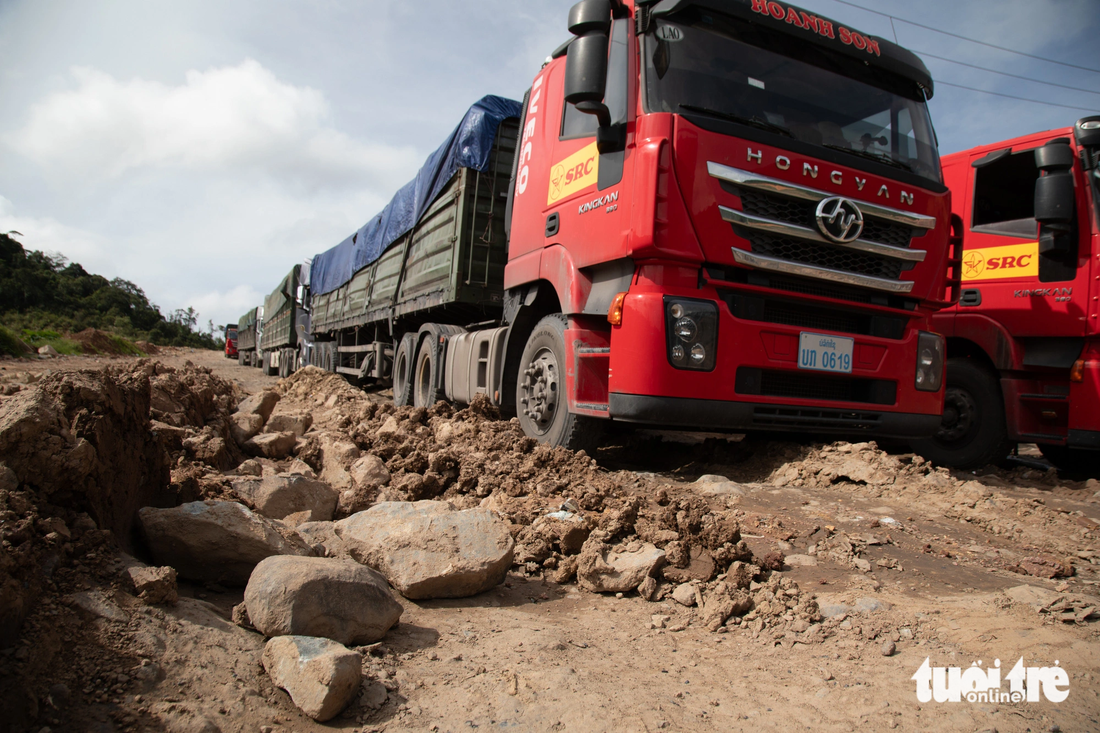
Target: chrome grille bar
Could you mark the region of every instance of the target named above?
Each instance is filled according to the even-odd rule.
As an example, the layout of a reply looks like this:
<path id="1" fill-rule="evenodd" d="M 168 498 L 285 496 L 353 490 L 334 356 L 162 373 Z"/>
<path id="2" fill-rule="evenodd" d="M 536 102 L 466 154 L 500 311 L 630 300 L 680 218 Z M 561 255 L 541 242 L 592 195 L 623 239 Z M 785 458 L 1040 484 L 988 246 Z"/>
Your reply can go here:
<path id="1" fill-rule="evenodd" d="M 905 248 L 859 239 L 846 243 L 835 242 L 828 240 L 817 231 L 806 227 L 757 216 L 723 206 L 718 206 L 722 217 L 727 222 L 770 233 L 823 243 L 906 261 L 921 262 L 926 258 L 926 251 Z"/>
<path id="2" fill-rule="evenodd" d="M 893 293 L 907 293 L 911 291 L 915 282 L 892 280 L 816 266 L 760 255 L 733 247 L 732 252 L 736 263 L 764 270 L 831 281 Z"/>
<path id="3" fill-rule="evenodd" d="M 839 195 L 779 180 L 723 165 L 712 161 L 707 161 L 708 172 L 711 176 L 735 185 L 794 198 L 815 202 Z M 934 228 L 936 224 L 935 218 L 928 216 L 886 207 L 861 200 L 852 199 L 864 214 L 896 223 L 926 230 Z"/>

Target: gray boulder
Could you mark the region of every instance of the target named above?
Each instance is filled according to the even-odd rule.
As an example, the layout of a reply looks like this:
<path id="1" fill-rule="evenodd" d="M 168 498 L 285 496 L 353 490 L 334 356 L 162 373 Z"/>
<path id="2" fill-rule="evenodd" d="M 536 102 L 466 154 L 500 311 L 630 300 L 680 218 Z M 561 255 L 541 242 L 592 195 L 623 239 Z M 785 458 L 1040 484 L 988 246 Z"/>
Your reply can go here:
<path id="1" fill-rule="evenodd" d="M 342 711 L 358 692 L 362 673 L 362 656 L 329 639 L 300 636 L 281 636 L 272 639 L 266 644 L 262 657 L 262 663 L 275 685 L 287 691 L 295 705 L 307 715 L 319 722 L 327 721 Z"/>
<path id="2" fill-rule="evenodd" d="M 143 507 L 137 514 L 151 552 L 157 563 L 174 567 L 181 576 L 195 580 L 212 581 L 230 585 L 244 585 L 256 564 L 271 555 L 310 555 L 312 551 L 298 535 L 288 529 L 286 537 L 280 533 L 276 522 L 256 514 L 240 503 L 220 501 L 197 501 L 166 509 Z"/>
<path id="3" fill-rule="evenodd" d="M 308 512 L 308 521 L 328 521 L 332 519 L 339 495 L 326 483 L 303 475 L 290 475 L 282 474 L 260 478 L 240 478 L 233 481 L 233 491 L 243 500 L 247 502 L 261 515 L 275 519 L 280 519 L 299 512 Z"/>
<path id="4" fill-rule="evenodd" d="M 229 425 L 231 434 L 238 445 L 243 445 L 249 440 L 259 433 L 263 426 L 263 420 L 260 415 L 253 413 L 242 413 L 238 412 L 230 416 L 230 421 Z"/>
<path id="5" fill-rule="evenodd" d="M 252 574 L 245 589 L 244 602 L 252 625 L 267 636 L 296 635 L 323 637 L 347 644 L 367 644 L 380 640 L 400 618 L 404 608 L 395 599 L 384 578 L 375 571 L 351 560 L 310 557 L 274 556 L 259 562 Z"/>
<path id="6" fill-rule="evenodd" d="M 313 548 L 317 556 L 332 557 L 344 559 L 350 559 L 350 555 L 347 550 L 346 543 L 336 534 L 334 522 L 329 521 L 299 523 L 295 529 L 305 542 Z"/>
<path id="7" fill-rule="evenodd" d="M 501 583 L 512 563 L 514 543 L 506 523 L 488 509 L 480 508 L 457 511 L 448 503 L 437 501 L 383 502 L 336 523 L 336 534 L 345 541 L 352 558 L 381 572 L 400 593 L 409 599 L 419 599 L 472 596 Z"/>
<path id="8" fill-rule="evenodd" d="M 312 414 L 306 413 L 304 414 L 280 414 L 272 415 L 267 422 L 266 427 L 266 432 L 292 432 L 298 437 L 302 437 L 309 429 L 312 426 L 313 420 Z"/>
<path id="9" fill-rule="evenodd" d="M 127 573 L 136 591 L 144 602 L 148 604 L 165 604 L 174 605 L 178 602 L 177 574 L 176 570 L 170 566 L 156 567 L 135 566 L 127 567 Z"/>

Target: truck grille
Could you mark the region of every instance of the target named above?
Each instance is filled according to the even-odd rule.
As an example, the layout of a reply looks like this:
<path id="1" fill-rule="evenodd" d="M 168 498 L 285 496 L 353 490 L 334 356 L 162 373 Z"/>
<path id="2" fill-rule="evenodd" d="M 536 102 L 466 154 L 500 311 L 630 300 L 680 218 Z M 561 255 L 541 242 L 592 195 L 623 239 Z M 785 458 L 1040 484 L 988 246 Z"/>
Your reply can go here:
<path id="1" fill-rule="evenodd" d="M 817 330 L 823 330 L 893 339 L 902 339 L 908 318 L 873 314 L 773 298 L 723 291 L 721 295 L 733 316 L 745 320 L 773 323 Z"/>
<path id="2" fill-rule="evenodd" d="M 863 214 L 864 226 L 859 238 L 855 242 L 839 243 L 826 239 L 818 230 L 815 216 L 818 203 L 834 194 L 789 183 L 711 162 L 707 170 L 718 179 L 723 190 L 741 198 L 741 210 L 719 205 L 721 215 L 739 236 L 749 241 L 751 254 L 735 247 L 733 254 L 738 264 L 785 274 L 828 280 L 886 292 L 903 293 L 912 290 L 913 282 L 901 280 L 901 275 L 926 257 L 926 251 L 911 249 L 912 239 L 936 225 L 933 218 L 866 202 L 855 202 Z"/>
<path id="3" fill-rule="evenodd" d="M 751 232 L 747 237 L 751 243 L 753 252 L 785 260 L 875 277 L 894 280 L 898 279 L 906 264 L 899 260 L 881 257 L 866 253 L 803 240 L 756 232 Z"/>
<path id="4" fill-rule="evenodd" d="M 788 407 L 766 407 L 760 406 L 753 409 L 752 424 L 758 428 L 777 430 L 844 430 L 874 432 L 878 429 L 881 421 L 881 414 L 870 412 L 850 411 Z"/>

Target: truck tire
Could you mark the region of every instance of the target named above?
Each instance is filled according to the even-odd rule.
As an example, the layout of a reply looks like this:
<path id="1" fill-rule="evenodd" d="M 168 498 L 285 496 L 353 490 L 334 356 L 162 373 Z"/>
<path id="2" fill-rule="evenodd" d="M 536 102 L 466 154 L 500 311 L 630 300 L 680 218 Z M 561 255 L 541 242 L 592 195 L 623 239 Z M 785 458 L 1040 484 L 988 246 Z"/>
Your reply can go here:
<path id="1" fill-rule="evenodd" d="M 412 385 L 412 375 L 414 370 L 417 333 L 403 333 L 395 349 L 393 368 L 393 400 L 396 407 L 412 405 L 413 390 Z"/>
<path id="2" fill-rule="evenodd" d="M 997 376 L 989 369 L 967 358 L 954 357 L 947 360 L 946 368 L 944 413 L 939 431 L 931 438 L 912 441 L 913 450 L 937 464 L 958 469 L 970 470 L 1004 460 L 1011 447 L 1007 434 L 1004 403 Z"/>
<path id="3" fill-rule="evenodd" d="M 1100 478 L 1100 451 L 1075 449 L 1065 446 L 1039 444 L 1039 448 L 1045 458 L 1057 468 L 1060 477 L 1067 478 L 1077 478 L 1082 480 L 1090 478 Z"/>
<path id="4" fill-rule="evenodd" d="M 439 387 L 440 361 L 433 339 L 429 337 L 422 340 L 416 356 L 415 367 L 411 375 L 411 381 L 413 405 L 417 407 L 431 408 L 437 401 L 446 398 Z"/>
<path id="5" fill-rule="evenodd" d="M 276 376 L 278 368 L 271 366 L 271 358 L 272 352 L 264 351 L 262 357 L 262 371 L 265 376 Z"/>
<path id="6" fill-rule="evenodd" d="M 246 365 L 246 352 L 242 351 L 238 351 L 238 365 L 242 367 Z"/>
<path id="7" fill-rule="evenodd" d="M 565 315 L 551 314 L 541 319 L 529 336 L 521 358 L 516 386 L 516 405 L 519 422 L 526 435 L 548 445 L 576 450 L 594 448 L 604 427 L 601 420 L 569 412 L 566 391 L 565 371 L 566 357 L 565 332 L 568 322 Z"/>

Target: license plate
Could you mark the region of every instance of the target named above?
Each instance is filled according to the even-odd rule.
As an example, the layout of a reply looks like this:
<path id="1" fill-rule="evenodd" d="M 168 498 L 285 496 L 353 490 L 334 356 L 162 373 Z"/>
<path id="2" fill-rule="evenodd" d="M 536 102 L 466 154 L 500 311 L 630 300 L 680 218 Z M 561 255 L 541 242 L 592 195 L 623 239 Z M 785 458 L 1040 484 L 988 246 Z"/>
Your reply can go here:
<path id="1" fill-rule="evenodd" d="M 800 336 L 798 366 L 801 369 L 845 373 L 852 373 L 852 358 L 854 346 L 854 339 L 814 333 L 802 332 Z"/>

